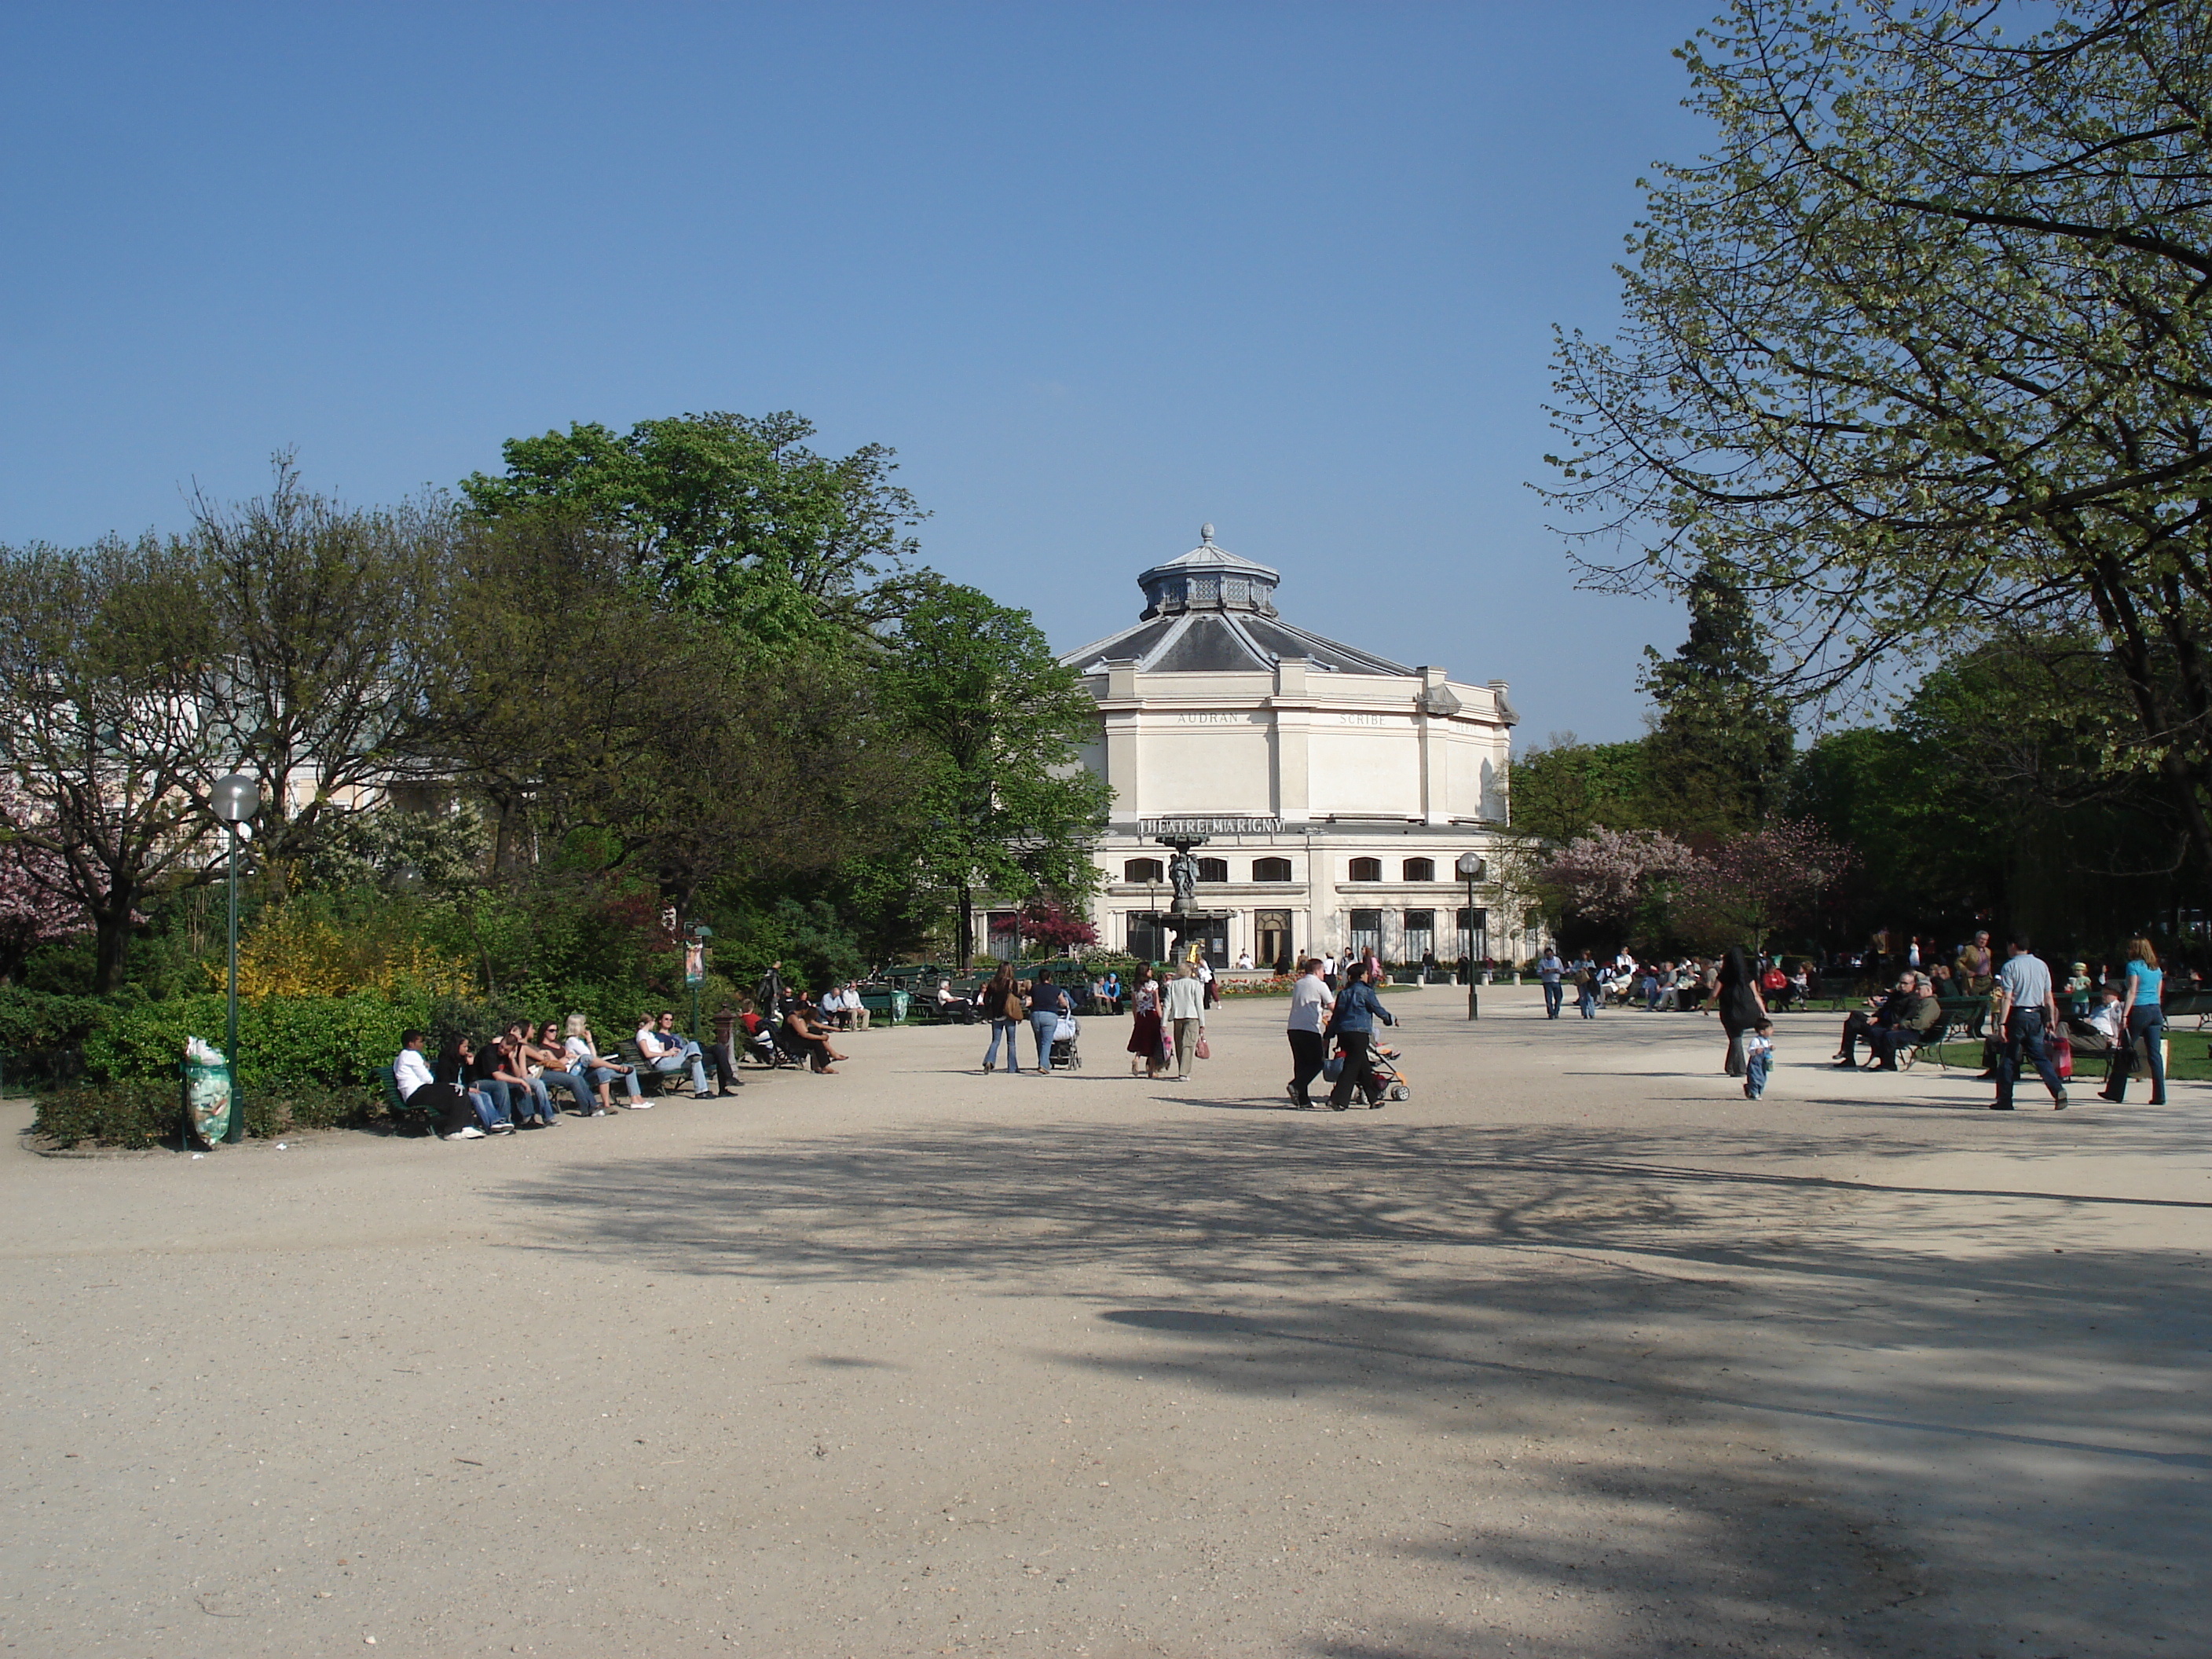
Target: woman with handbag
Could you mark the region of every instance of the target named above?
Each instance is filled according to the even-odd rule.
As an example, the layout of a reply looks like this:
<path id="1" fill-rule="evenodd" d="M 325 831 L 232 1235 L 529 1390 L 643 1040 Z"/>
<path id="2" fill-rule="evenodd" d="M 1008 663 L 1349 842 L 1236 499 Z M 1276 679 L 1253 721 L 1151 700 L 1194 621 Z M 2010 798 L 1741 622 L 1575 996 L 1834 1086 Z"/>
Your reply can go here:
<path id="1" fill-rule="evenodd" d="M 990 1021 L 991 1040 L 981 1068 L 987 1075 L 996 1069 L 996 1059 L 1002 1036 L 1006 1042 L 1009 1074 L 1019 1074 L 1016 1036 L 1026 1021 L 1026 1012 L 1010 964 L 1001 963 L 994 977 L 976 994 L 976 1005 Z"/>
<path id="2" fill-rule="evenodd" d="M 1166 1059 L 1164 1039 L 1159 987 L 1150 965 L 1139 968 L 1132 988 L 1133 1026 L 1126 1048 L 1132 1055 L 1132 1074 L 1135 1076 L 1140 1065 L 1148 1079 L 1158 1079 L 1164 1070 Z"/>
<path id="3" fill-rule="evenodd" d="M 1206 1001 L 1205 988 L 1193 963 L 1185 963 L 1176 978 L 1169 982 L 1164 1000 L 1164 1017 L 1172 1028 L 1177 1080 L 1188 1080 L 1192 1062 L 1198 1057 L 1205 1025 Z"/>

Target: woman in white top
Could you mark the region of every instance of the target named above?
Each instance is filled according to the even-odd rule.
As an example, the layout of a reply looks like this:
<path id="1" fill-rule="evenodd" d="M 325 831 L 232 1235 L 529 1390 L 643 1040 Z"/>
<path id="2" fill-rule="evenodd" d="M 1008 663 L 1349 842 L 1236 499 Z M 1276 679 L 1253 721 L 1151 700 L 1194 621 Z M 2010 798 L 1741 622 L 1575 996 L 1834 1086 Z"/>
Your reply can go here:
<path id="1" fill-rule="evenodd" d="M 1321 971 L 1323 965 L 1320 958 L 1310 958 L 1302 964 L 1301 975 L 1292 988 L 1286 1033 L 1293 1057 L 1293 1075 L 1288 1086 L 1293 1105 L 1302 1109 L 1315 1109 L 1308 1091 L 1312 1081 L 1323 1070 L 1327 1055 L 1323 1033 L 1333 1000 Z"/>
<path id="2" fill-rule="evenodd" d="M 1164 1015 L 1171 1028 L 1178 1080 L 1188 1080 L 1197 1043 L 1205 1026 L 1205 990 L 1194 964 L 1184 963 L 1178 976 L 1168 984 L 1164 999 Z"/>
<path id="3" fill-rule="evenodd" d="M 611 1106 L 611 1082 L 617 1077 L 623 1079 L 628 1097 L 624 1103 L 633 1109 L 647 1109 L 650 1104 L 643 1100 L 635 1072 L 614 1054 L 600 1054 L 583 1015 L 576 1012 L 568 1018 L 563 1047 L 574 1073 L 585 1077 L 596 1091 L 601 1114 Z"/>

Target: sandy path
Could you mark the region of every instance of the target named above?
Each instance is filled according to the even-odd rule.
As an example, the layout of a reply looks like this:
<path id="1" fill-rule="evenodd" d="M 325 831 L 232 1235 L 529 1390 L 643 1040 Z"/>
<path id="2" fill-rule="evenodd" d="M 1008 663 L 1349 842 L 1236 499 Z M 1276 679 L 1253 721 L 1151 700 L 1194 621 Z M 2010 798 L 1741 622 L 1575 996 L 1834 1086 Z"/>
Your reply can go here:
<path id="1" fill-rule="evenodd" d="M 1193 1086 L 1129 1081 L 1113 1022 L 1092 1022 L 1082 1077 L 980 1077 L 974 1033 L 939 1030 L 855 1035 L 841 1077 L 754 1076 L 740 1101 L 689 1103 L 465 1146 L 340 1133 L 190 1158 L 0 1157 L 0 1273 L 9 1321 L 0 1648 L 29 1655 L 519 1654 L 1633 1656 L 1679 1653 L 2174 1656 L 2205 1651 L 2206 1262 L 2212 1199 L 2204 1089 L 2181 1085 L 2172 1106 L 1992 1114 L 1959 1073 L 1862 1078 L 1825 1070 L 1835 1021 L 1790 1021 L 1774 1094 L 1753 1108 L 1717 1076 L 1712 1023 L 1680 1015 L 1544 1024 L 1533 993 L 1493 990 L 1473 1027 L 1443 990 L 1400 997 L 1414 1099 L 1376 1114 L 1281 1111 L 1280 1003 L 1227 1011 Z"/>

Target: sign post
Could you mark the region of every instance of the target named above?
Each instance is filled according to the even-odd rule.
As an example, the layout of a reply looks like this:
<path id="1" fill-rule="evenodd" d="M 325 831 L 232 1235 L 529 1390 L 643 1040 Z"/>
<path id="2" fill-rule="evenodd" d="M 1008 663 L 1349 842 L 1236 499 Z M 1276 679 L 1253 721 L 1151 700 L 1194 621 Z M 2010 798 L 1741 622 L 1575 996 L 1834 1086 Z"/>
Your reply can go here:
<path id="1" fill-rule="evenodd" d="M 241 842 L 252 839 L 252 819 L 263 804 L 257 780 L 244 774 L 230 774 L 216 781 L 210 792 L 210 805 L 216 817 L 226 824 L 228 845 L 228 986 L 226 1039 L 224 1060 L 229 1082 L 230 1116 L 224 1139 L 231 1144 L 243 1140 L 245 1132 L 238 1064 L 238 921 L 237 868 Z"/>

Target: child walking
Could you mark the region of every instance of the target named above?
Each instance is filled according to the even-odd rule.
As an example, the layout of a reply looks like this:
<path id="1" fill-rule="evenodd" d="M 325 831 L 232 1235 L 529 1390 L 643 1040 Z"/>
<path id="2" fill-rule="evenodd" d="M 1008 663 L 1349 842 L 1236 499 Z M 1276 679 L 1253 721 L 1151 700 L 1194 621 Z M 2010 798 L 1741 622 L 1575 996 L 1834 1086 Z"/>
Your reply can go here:
<path id="1" fill-rule="evenodd" d="M 1755 1100 L 1762 1097 L 1769 1077 L 1774 1048 L 1772 1038 L 1773 1027 L 1770 1020 L 1763 1019 L 1757 1023 L 1743 1043 L 1746 1067 L 1744 1093 L 1747 1098 Z"/>

